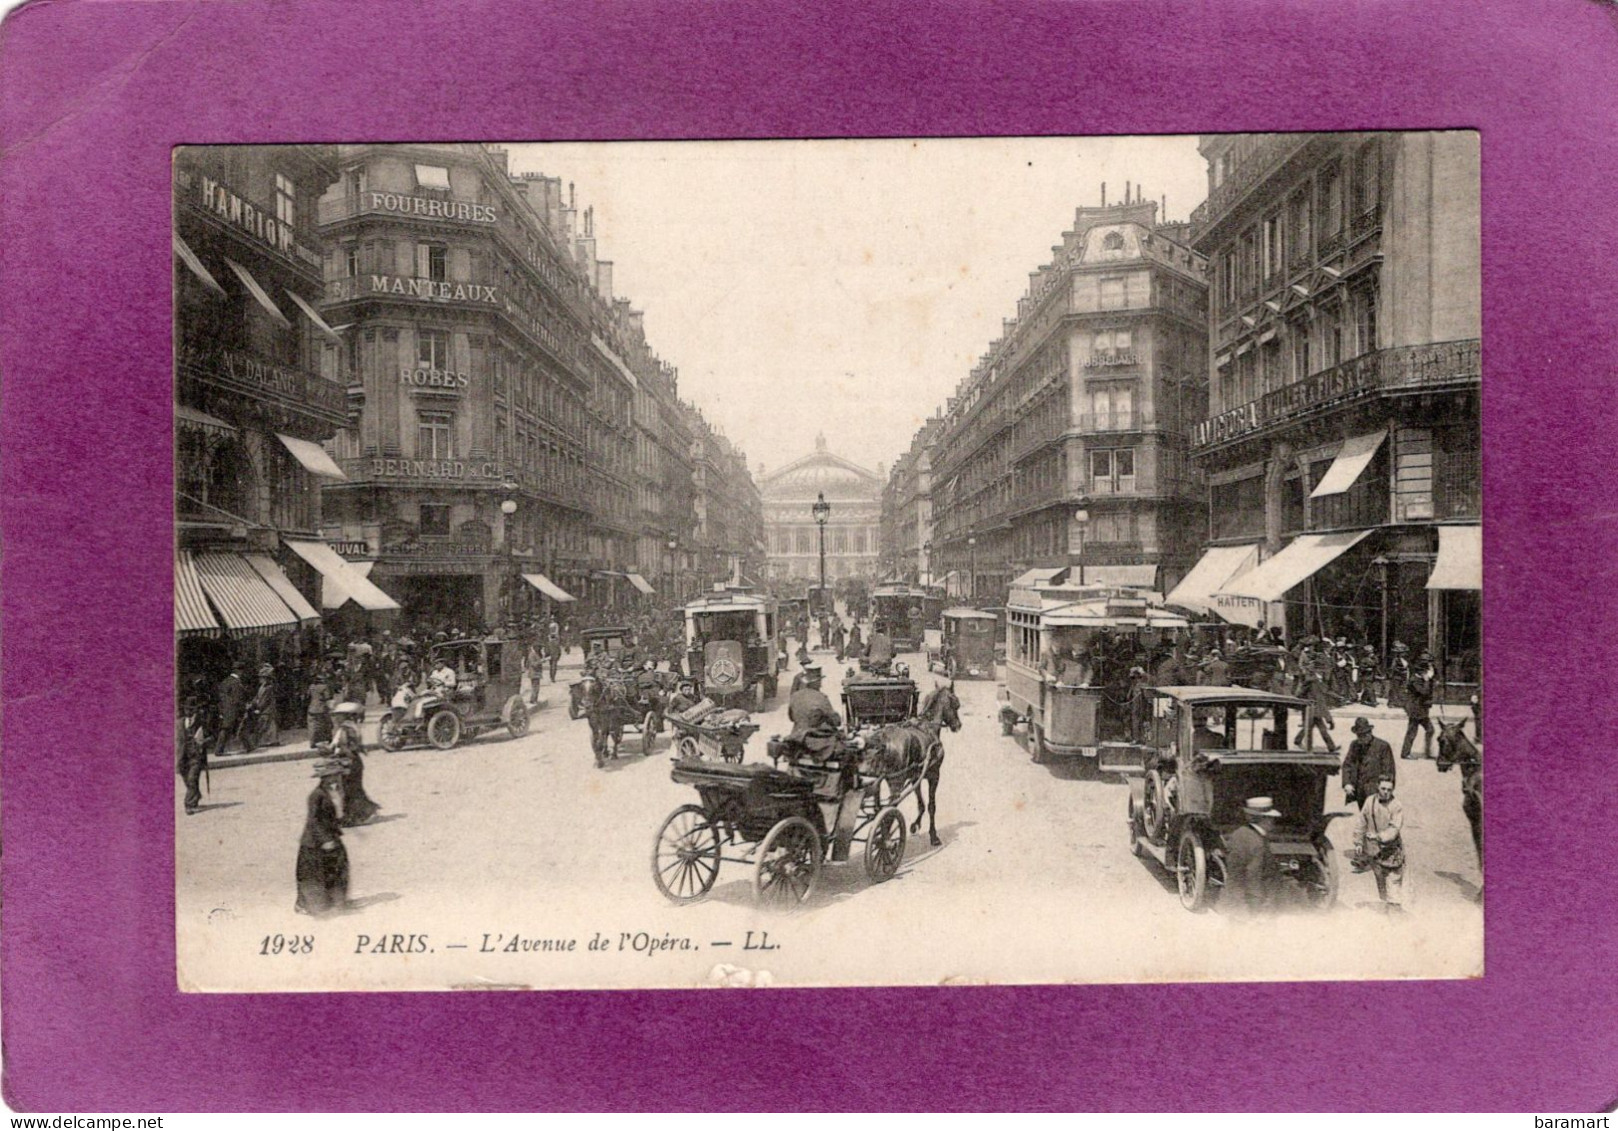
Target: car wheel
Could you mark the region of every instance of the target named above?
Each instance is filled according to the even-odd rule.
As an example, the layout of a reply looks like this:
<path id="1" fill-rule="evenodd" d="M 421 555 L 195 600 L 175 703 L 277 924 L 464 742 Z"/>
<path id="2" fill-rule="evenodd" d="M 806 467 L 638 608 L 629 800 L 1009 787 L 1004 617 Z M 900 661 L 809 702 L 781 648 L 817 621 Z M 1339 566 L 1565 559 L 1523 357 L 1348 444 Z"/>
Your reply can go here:
<path id="1" fill-rule="evenodd" d="M 459 742 L 462 734 L 461 720 L 454 710 L 445 709 L 432 716 L 427 725 L 427 736 L 430 743 L 439 750 L 449 750 Z"/>

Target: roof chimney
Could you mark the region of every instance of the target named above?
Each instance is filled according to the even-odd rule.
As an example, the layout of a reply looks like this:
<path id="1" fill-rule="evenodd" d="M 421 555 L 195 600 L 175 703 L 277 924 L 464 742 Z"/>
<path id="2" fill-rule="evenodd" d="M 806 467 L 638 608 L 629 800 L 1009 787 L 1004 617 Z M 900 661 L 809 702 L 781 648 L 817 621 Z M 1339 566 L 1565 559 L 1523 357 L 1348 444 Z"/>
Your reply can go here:
<path id="1" fill-rule="evenodd" d="M 1101 206 L 1106 207 L 1107 192 L 1106 189 L 1106 182 L 1101 182 Z"/>

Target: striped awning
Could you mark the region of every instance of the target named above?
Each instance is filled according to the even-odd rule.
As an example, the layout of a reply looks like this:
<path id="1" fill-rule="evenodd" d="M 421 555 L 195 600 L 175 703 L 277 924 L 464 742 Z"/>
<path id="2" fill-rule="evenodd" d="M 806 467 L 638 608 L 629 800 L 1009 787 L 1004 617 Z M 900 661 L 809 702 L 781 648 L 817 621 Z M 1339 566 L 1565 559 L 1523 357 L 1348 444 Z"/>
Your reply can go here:
<path id="1" fill-rule="evenodd" d="M 220 626 L 209 606 L 196 570 L 192 554 L 188 551 L 177 549 L 175 557 L 175 632 L 179 635 L 219 636 L 221 631 Z"/>
<path id="2" fill-rule="evenodd" d="M 351 599 L 367 611 L 399 610 L 399 604 L 323 542 L 283 539 L 286 545 L 323 575 L 322 607 L 329 610 L 339 608 Z"/>
<path id="3" fill-rule="evenodd" d="M 266 634 L 298 627 L 298 618 L 270 585 L 241 555 L 232 553 L 199 553 L 194 556 L 195 569 L 203 590 L 232 635 Z"/>
<path id="4" fill-rule="evenodd" d="M 174 413 L 177 430 L 193 431 L 219 439 L 228 439 L 234 437 L 238 431 L 236 427 L 212 415 L 184 405 L 174 405 Z"/>
<path id="5" fill-rule="evenodd" d="M 277 437 L 297 461 L 308 471 L 315 476 L 337 480 L 347 480 L 347 476 L 320 444 L 279 433 L 275 433 Z"/>
<path id="6" fill-rule="evenodd" d="M 525 581 L 553 600 L 560 602 L 573 602 L 575 598 L 550 580 L 546 575 L 538 573 L 523 575 Z"/>
<path id="7" fill-rule="evenodd" d="M 245 558 L 255 571 L 264 579 L 300 620 L 305 625 L 319 622 L 320 615 L 275 562 L 268 555 L 248 554 Z"/>
<path id="8" fill-rule="evenodd" d="M 224 261 L 241 283 L 264 310 L 268 314 L 283 328 L 291 329 L 290 322 L 258 281 L 247 268 L 227 257 Z"/>
<path id="9" fill-rule="evenodd" d="M 201 283 L 219 298 L 228 298 L 228 294 L 194 252 L 177 233 L 172 233 L 173 251 Z"/>

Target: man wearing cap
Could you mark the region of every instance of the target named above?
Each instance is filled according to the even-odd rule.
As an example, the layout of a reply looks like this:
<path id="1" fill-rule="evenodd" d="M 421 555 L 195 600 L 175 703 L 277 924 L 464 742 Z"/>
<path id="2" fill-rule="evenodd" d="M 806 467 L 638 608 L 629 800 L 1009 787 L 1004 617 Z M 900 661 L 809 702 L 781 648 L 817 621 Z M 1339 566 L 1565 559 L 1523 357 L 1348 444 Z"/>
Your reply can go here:
<path id="1" fill-rule="evenodd" d="M 1275 820 L 1281 816 L 1270 797 L 1253 797 L 1246 800 L 1243 809 L 1246 823 L 1225 836 L 1226 898 L 1230 900 L 1230 911 L 1237 915 L 1257 915 L 1267 910 L 1273 893 L 1276 867 L 1268 846 L 1268 838 Z"/>
<path id="2" fill-rule="evenodd" d="M 1356 718 L 1352 728 L 1355 738 L 1350 744 L 1341 768 L 1341 778 L 1346 802 L 1360 807 L 1375 793 L 1376 783 L 1381 776 L 1386 775 L 1392 780 L 1395 774 L 1395 760 L 1390 746 L 1385 740 L 1375 737 L 1372 725 L 1365 717 Z"/>
<path id="3" fill-rule="evenodd" d="M 1379 896 L 1387 910 L 1403 911 L 1402 887 L 1406 861 L 1402 844 L 1403 806 L 1394 796 L 1394 782 L 1391 774 L 1383 774 L 1378 780 L 1376 793 L 1363 803 L 1356 827 L 1354 849 L 1355 870 L 1362 871 L 1368 867 L 1375 875 Z"/>

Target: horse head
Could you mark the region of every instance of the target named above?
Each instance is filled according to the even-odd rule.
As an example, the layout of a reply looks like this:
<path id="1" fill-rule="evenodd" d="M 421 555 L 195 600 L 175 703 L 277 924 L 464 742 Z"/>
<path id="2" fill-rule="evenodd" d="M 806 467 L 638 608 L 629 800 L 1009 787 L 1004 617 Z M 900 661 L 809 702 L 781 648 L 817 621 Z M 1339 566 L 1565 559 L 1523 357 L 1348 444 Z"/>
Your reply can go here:
<path id="1" fill-rule="evenodd" d="M 1439 749 L 1436 766 L 1440 772 L 1447 772 L 1452 766 L 1460 765 L 1464 771 L 1468 772 L 1481 765 L 1481 756 L 1476 746 L 1463 732 L 1464 720 L 1452 723 L 1440 721 L 1438 744 Z"/>
<path id="2" fill-rule="evenodd" d="M 952 680 L 949 684 L 941 685 L 928 695 L 921 708 L 920 717 L 927 721 L 944 725 L 954 732 L 959 732 L 962 726 L 959 714 L 960 701 L 954 689 L 954 684 Z"/>

